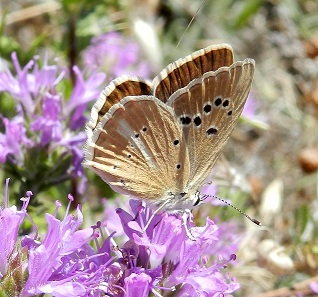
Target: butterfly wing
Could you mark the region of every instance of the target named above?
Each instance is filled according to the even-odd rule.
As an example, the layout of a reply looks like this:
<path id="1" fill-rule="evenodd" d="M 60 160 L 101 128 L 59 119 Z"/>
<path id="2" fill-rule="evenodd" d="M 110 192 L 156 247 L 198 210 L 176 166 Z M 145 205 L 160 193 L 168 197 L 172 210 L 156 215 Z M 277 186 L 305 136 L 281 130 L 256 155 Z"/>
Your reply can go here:
<path id="1" fill-rule="evenodd" d="M 167 104 L 173 108 L 182 127 L 189 151 L 190 165 L 190 172 L 188 189 L 196 189 L 201 185 L 211 171 L 213 166 L 236 124 L 241 113 L 250 90 L 254 71 L 254 60 L 250 59 L 246 59 L 245 61 L 236 63 L 229 67 L 223 67 L 216 71 L 208 72 L 201 77 L 194 80 L 186 87 L 174 93 L 168 101 Z"/>
<path id="2" fill-rule="evenodd" d="M 233 65 L 234 60 L 232 47 L 227 44 L 220 44 L 216 45 L 213 45 L 195 52 L 170 64 L 164 69 L 160 73 L 153 81 L 153 95 L 165 103 L 174 92 L 188 85 L 192 80 L 200 77 L 205 73 L 219 69 L 220 67 Z"/>
<path id="3" fill-rule="evenodd" d="M 142 78 L 133 77 L 126 75 L 124 75 L 111 81 L 107 87 L 102 91 L 98 99 L 92 108 L 90 121 L 88 123 L 87 127 L 94 130 L 101 119 L 109 110 L 113 105 L 117 103 L 122 99 L 127 96 L 150 95 L 151 91 L 151 83 L 146 80 L 140 79 Z"/>
<path id="4" fill-rule="evenodd" d="M 184 189 L 189 177 L 189 161 L 187 148 L 181 127 L 176 119 L 172 108 L 151 96 L 135 96 L 125 98 L 110 108 L 109 112 L 105 114 L 94 131 L 87 129 L 88 139 L 86 146 L 84 164 L 92 169 L 117 192 L 134 196 L 160 205 L 172 193 L 180 193 Z"/>

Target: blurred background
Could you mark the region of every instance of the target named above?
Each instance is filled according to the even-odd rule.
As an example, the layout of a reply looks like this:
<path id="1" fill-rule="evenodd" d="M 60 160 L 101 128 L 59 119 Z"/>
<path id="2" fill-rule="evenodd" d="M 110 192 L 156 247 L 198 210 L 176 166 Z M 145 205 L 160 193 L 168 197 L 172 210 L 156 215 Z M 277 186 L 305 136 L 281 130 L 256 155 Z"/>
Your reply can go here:
<path id="1" fill-rule="evenodd" d="M 110 80 L 122 74 L 128 74 L 152 79 L 168 64 L 203 47 L 225 42 L 233 47 L 236 60 L 251 58 L 256 60 L 256 69 L 252 90 L 242 116 L 211 176 L 213 187 L 206 190 L 214 193 L 262 222 L 262 227 L 257 227 L 234 210 L 211 201 L 209 210 L 204 205 L 194 211 L 195 220 L 198 225 L 207 215 L 217 221 L 230 221 L 238 243 L 237 260 L 234 266 L 227 268 L 231 276 L 235 276 L 242 287 L 234 296 L 317 296 L 318 288 L 318 117 L 318 1 L 314 0 L 187 0 L 73 1 L 1 1 L 0 14 L 0 72 L 7 74 L 0 76 L 0 139 L 1 185 L 6 177 L 11 177 L 10 195 L 19 201 L 27 190 L 32 190 L 36 197 L 32 202 L 32 211 L 37 214 L 54 208 L 54 200 L 66 198 L 71 192 L 77 203 L 81 203 L 88 220 L 85 224 L 90 225 L 104 209 L 106 201 L 117 205 L 126 204 L 124 199 L 114 200 L 115 194 L 94 174 L 81 168 L 82 146 L 85 141 L 84 127 L 95 99 Z M 51 96 L 43 95 L 49 88 Z"/>

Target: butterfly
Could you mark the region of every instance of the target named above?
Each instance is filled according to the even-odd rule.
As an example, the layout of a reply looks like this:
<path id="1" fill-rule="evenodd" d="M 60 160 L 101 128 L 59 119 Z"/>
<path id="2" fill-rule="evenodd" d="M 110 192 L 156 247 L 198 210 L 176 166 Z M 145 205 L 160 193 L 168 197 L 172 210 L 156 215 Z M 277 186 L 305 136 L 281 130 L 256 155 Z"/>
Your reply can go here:
<path id="1" fill-rule="evenodd" d="M 91 117 L 86 128 L 88 138 L 85 147 L 85 159 L 83 164 L 93 170 L 116 192 L 138 198 L 146 202 L 156 209 L 161 209 L 171 213 L 191 209 L 200 202 L 199 189 L 211 171 L 217 159 L 236 124 L 241 114 L 252 84 L 255 63 L 253 59 L 234 62 L 232 47 L 227 44 L 219 44 L 210 46 L 195 52 L 168 65 L 151 82 L 137 77 L 122 76 L 113 80 L 103 91 L 91 111 Z"/>

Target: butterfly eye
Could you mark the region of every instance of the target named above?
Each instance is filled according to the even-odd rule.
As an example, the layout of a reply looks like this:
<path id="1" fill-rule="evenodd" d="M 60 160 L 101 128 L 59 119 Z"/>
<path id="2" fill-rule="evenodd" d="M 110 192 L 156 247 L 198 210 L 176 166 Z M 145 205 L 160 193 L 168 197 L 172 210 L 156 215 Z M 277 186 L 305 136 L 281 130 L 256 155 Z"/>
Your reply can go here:
<path id="1" fill-rule="evenodd" d="M 200 197 L 198 196 L 200 195 L 195 195 L 197 196 L 197 200 L 196 201 L 193 205 L 193 206 L 197 206 L 201 201 Z"/>

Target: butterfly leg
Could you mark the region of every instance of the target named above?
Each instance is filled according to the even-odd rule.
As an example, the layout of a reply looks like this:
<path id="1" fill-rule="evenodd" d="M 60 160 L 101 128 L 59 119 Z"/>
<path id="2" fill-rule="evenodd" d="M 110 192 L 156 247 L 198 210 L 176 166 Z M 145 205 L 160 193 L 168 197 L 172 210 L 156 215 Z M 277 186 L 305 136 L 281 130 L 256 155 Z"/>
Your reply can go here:
<path id="1" fill-rule="evenodd" d="M 185 210 L 182 214 L 182 225 L 184 228 L 187 236 L 190 240 L 195 241 L 196 241 L 196 240 L 192 233 L 191 234 L 191 230 L 188 227 L 188 219 L 190 218 L 191 214 L 191 210 L 189 209 L 185 209 Z"/>
<path id="2" fill-rule="evenodd" d="M 162 205 L 155 210 L 154 210 L 152 214 L 148 220 L 145 226 L 143 227 L 142 232 L 142 233 L 146 233 L 145 232 L 149 226 L 151 222 L 155 216 L 157 214 L 168 204 L 171 202 L 171 199 L 167 199 Z"/>

